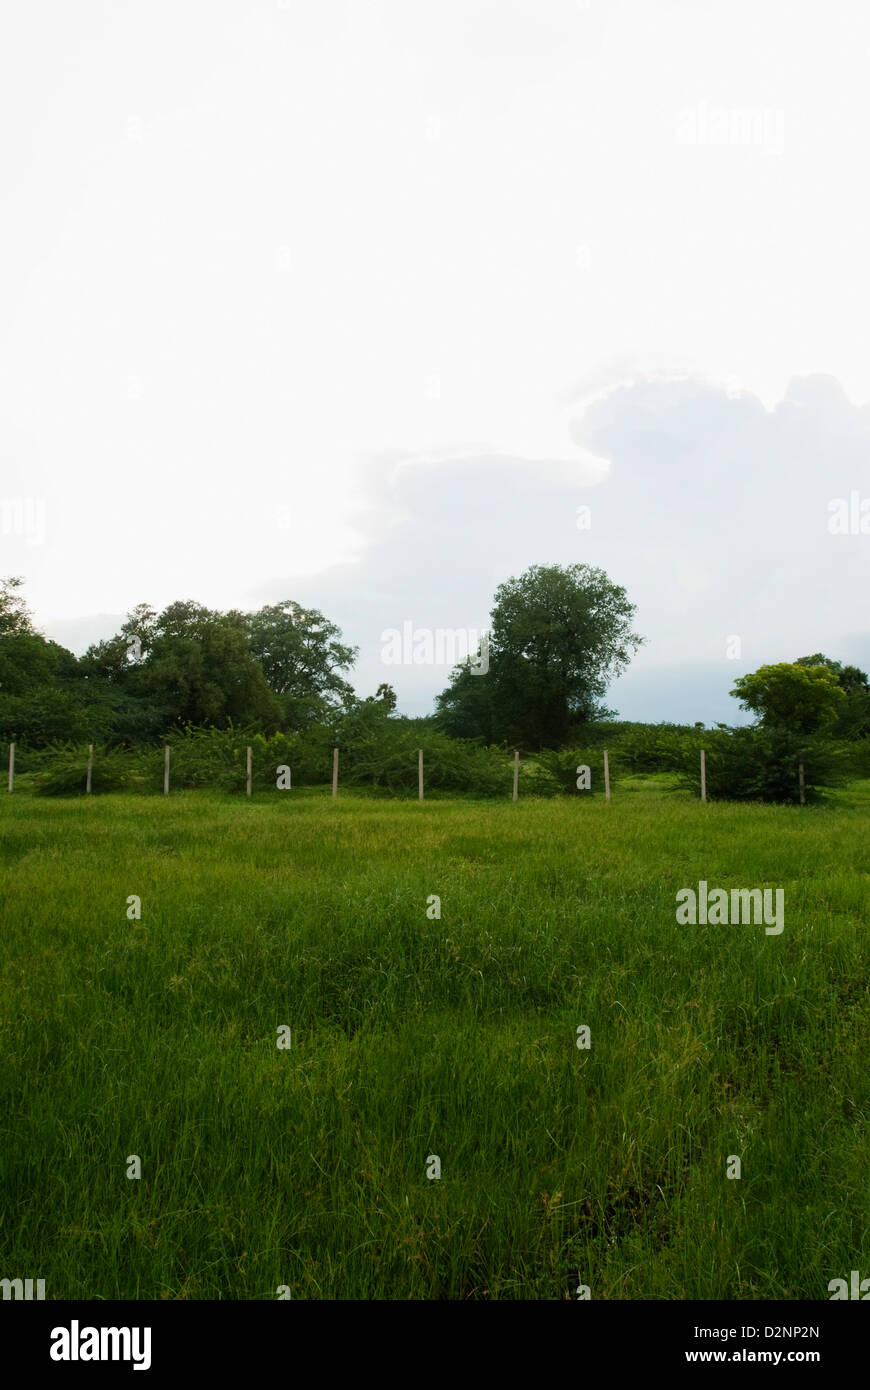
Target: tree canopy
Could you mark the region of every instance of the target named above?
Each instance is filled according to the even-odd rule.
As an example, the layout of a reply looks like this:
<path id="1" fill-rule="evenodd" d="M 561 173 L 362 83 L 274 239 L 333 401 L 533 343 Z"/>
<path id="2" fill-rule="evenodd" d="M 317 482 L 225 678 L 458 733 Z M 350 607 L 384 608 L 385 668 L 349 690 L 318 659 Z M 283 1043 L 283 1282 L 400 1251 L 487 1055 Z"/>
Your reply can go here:
<path id="1" fill-rule="evenodd" d="M 487 671 L 470 661 L 454 669 L 449 687 L 436 699 L 437 715 L 442 728 L 453 735 L 508 742 L 535 749 L 560 746 L 572 725 L 604 715 L 600 702 L 609 681 L 621 673 L 644 640 L 630 629 L 635 610 L 623 588 L 613 583 L 603 571 L 584 564 L 566 566 L 536 566 L 497 587 L 491 617 Z"/>
<path id="2" fill-rule="evenodd" d="M 836 673 L 827 665 L 794 662 L 766 665 L 736 680 L 731 694 L 738 698 L 743 708 L 757 715 L 760 723 L 767 727 L 777 727 L 801 734 L 811 734 L 833 727 L 845 696 L 838 682 Z"/>
<path id="3" fill-rule="evenodd" d="M 192 600 L 176 601 L 159 613 L 147 604 L 137 604 L 113 637 L 92 645 L 81 659 L 37 633 L 19 591 L 21 580 L 14 578 L 0 582 L 0 737 L 26 739 L 37 745 L 52 740 L 100 739 L 146 741 L 185 726 L 242 724 L 265 733 L 301 729 L 315 720 L 324 720 L 354 696 L 343 674 L 355 661 L 356 651 L 342 642 L 339 628 L 319 612 L 288 601 L 250 613 L 214 611 Z"/>

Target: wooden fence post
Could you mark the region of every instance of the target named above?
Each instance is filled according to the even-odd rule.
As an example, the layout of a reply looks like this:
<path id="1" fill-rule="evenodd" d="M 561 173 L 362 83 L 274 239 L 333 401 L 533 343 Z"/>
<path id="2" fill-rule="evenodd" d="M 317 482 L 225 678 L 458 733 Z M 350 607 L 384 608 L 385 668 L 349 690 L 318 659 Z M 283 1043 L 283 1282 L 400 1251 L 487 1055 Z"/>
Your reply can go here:
<path id="1" fill-rule="evenodd" d="M 804 766 L 803 762 L 799 762 L 799 797 L 801 806 L 805 804 L 805 785 Z"/>
<path id="2" fill-rule="evenodd" d="M 705 750 L 701 749 L 700 754 L 701 795 L 701 800 L 704 804 L 707 800 L 706 793 L 706 771 Z"/>
<path id="3" fill-rule="evenodd" d="M 519 750 L 515 750 L 513 774 L 513 795 L 512 799 L 515 803 L 518 799 L 518 784 L 519 762 Z"/>
<path id="4" fill-rule="evenodd" d="M 93 747 L 95 745 L 89 744 L 89 753 L 87 766 L 86 783 L 86 794 L 91 794 L 92 790 Z"/>
<path id="5" fill-rule="evenodd" d="M 250 745 L 246 748 L 246 795 L 251 798 L 252 790 L 252 749 Z"/>
<path id="6" fill-rule="evenodd" d="M 338 774 L 339 754 L 339 750 L 336 746 L 333 751 L 333 765 L 332 788 L 332 796 L 337 797 Z"/>
<path id="7" fill-rule="evenodd" d="M 164 785 L 163 789 L 164 795 L 169 795 L 169 789 L 170 755 L 170 746 L 165 744 L 164 761 Z"/>
<path id="8" fill-rule="evenodd" d="M 422 802 L 424 798 L 423 750 L 421 748 L 418 752 L 418 799 Z"/>
<path id="9" fill-rule="evenodd" d="M 8 793 L 13 792 L 14 773 L 15 743 L 11 742 L 9 746 Z"/>
<path id="10" fill-rule="evenodd" d="M 611 799 L 609 764 L 608 752 L 605 748 L 604 755 L 604 769 L 605 791 L 606 802 L 609 803 Z"/>

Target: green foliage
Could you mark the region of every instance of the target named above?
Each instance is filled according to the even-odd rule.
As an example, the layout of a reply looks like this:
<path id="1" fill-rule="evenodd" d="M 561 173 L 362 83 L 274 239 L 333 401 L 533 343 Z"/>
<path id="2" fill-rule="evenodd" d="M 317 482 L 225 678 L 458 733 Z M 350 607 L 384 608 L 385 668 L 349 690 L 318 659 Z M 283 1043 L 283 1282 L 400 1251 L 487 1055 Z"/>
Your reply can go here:
<path id="1" fill-rule="evenodd" d="M 35 794 L 43 796 L 86 795 L 88 745 L 63 745 L 51 747 L 43 751 L 38 761 L 38 769 L 33 776 L 32 783 Z M 95 746 L 92 773 L 92 792 L 96 794 L 129 789 L 136 781 L 139 768 L 139 759 L 137 754 L 128 750 Z"/>
<path id="2" fill-rule="evenodd" d="M 341 631 L 317 611 L 288 603 L 266 607 L 253 614 L 212 611 L 193 601 L 171 603 L 160 615 L 143 603 L 134 609 L 116 636 L 89 649 L 79 666 L 97 687 L 112 690 L 117 737 L 148 740 L 165 731 L 212 725 L 218 728 L 244 727 L 267 734 L 282 728 L 301 729 L 328 718 L 353 691 L 337 672 L 353 662 L 356 652 L 339 641 Z"/>
<path id="3" fill-rule="evenodd" d="M 603 749 L 586 747 L 560 750 L 546 750 L 536 755 L 533 761 L 537 766 L 536 791 L 543 793 L 548 785 L 555 791 L 583 798 L 599 794 L 603 795 L 605 790 Z M 590 789 L 580 791 L 577 786 L 578 774 L 577 768 L 586 765 L 590 770 Z M 615 759 L 609 754 L 609 773 L 612 790 L 616 784 Z"/>
<path id="4" fill-rule="evenodd" d="M 870 690 L 854 689 L 844 691 L 845 698 L 841 703 L 832 731 L 833 737 L 852 741 L 866 740 L 870 732 Z"/>
<path id="5" fill-rule="evenodd" d="M 80 741 L 86 738 L 90 730 L 87 711 L 84 705 L 68 691 L 44 685 L 27 695 L 12 695 L 0 694 L 0 740 L 20 742 L 26 739 L 36 746 L 59 741 Z"/>
<path id="6" fill-rule="evenodd" d="M 223 729 L 190 727 L 169 737 L 171 767 L 170 785 L 179 788 L 211 787 L 226 791 L 243 792 L 246 785 L 246 748 L 252 748 L 252 786 L 258 790 L 275 789 L 278 766 L 290 766 L 293 786 L 325 784 L 331 775 L 333 742 L 329 730 L 319 727 L 300 733 L 278 733 L 266 735 L 249 728 L 231 726 Z M 154 767 L 154 777 L 162 778 L 162 759 Z"/>
<path id="7" fill-rule="evenodd" d="M 385 788 L 392 792 L 416 793 L 418 784 L 417 750 L 423 750 L 425 792 L 465 792 L 480 796 L 503 796 L 509 793 L 512 776 L 510 756 L 503 750 L 449 738 L 440 731 L 431 730 L 421 733 L 412 727 L 403 729 L 397 720 L 398 726 L 373 732 L 359 744 L 351 746 L 342 755 L 343 776 L 349 784 Z"/>
<path id="8" fill-rule="evenodd" d="M 621 721 L 602 715 L 600 719 L 575 722 L 570 726 L 563 746 L 568 747 L 584 746 L 598 748 L 614 748 L 624 731 L 637 726 L 627 721 Z"/>
<path id="9" fill-rule="evenodd" d="M 808 804 L 822 799 L 824 790 L 843 785 L 848 779 L 850 751 L 846 745 L 818 735 L 800 735 L 786 728 L 765 725 L 733 728 L 721 725 L 705 732 L 701 746 L 705 749 L 707 794 L 711 800 L 758 801 L 796 804 L 799 800 L 799 763 L 804 763 L 805 795 Z M 679 771 L 681 785 L 696 792 L 700 789 L 699 751 L 687 748 Z"/>
<path id="10" fill-rule="evenodd" d="M 352 687 L 337 673 L 351 667 L 357 655 L 357 650 L 342 643 L 340 629 L 316 609 L 307 609 L 288 600 L 280 604 L 267 606 L 247 616 L 246 623 L 251 653 L 258 662 L 269 686 L 281 699 L 281 725 L 295 729 L 307 727 L 353 695 Z"/>
<path id="11" fill-rule="evenodd" d="M 276 789 L 278 767 L 290 766 L 293 786 L 326 786 L 331 780 L 333 746 L 340 748 L 340 782 L 342 787 L 364 787 L 394 794 L 417 794 L 417 749 L 424 749 L 425 792 L 461 792 L 477 796 L 501 796 L 509 793 L 512 775 L 510 755 L 506 751 L 453 740 L 419 721 L 378 718 L 363 729 L 359 710 L 344 727 L 357 736 L 343 743 L 341 724 L 336 732 L 321 725 L 302 732 L 265 735 L 247 727 L 189 727 L 166 737 L 170 748 L 170 789 L 210 788 L 230 792 L 243 792 L 246 784 L 246 748 L 252 748 L 252 784 L 257 791 Z M 164 752 L 162 747 L 95 749 L 93 792 L 127 787 L 156 792 L 163 789 Z M 39 793 L 49 795 L 77 794 L 84 789 L 87 746 L 54 746 L 41 752 L 36 782 Z"/>
<path id="12" fill-rule="evenodd" d="M 259 727 L 277 727 L 281 718 L 280 703 L 268 687 L 263 672 L 249 650 L 245 632 L 222 620 L 204 626 L 196 637 L 164 634 L 154 640 L 143 673 L 145 693 L 153 699 L 167 727 L 209 723 L 219 726 L 242 720 L 256 722 Z"/>
<path id="13" fill-rule="evenodd" d="M 845 696 L 838 683 L 836 673 L 824 665 L 807 666 L 796 663 L 779 663 L 760 667 L 757 671 L 738 678 L 731 693 L 739 699 L 742 707 L 756 714 L 766 727 L 778 727 L 802 734 L 809 734 L 833 726 Z"/>
<path id="14" fill-rule="evenodd" d="M 187 728 L 169 733 L 171 789 L 209 788 L 241 794 L 246 786 L 246 747 L 252 747 L 252 780 L 255 791 L 275 790 L 279 767 L 290 767 L 293 787 L 327 786 L 331 780 L 333 747 L 340 748 L 340 787 L 367 789 L 391 795 L 417 795 L 417 749 L 424 750 L 424 793 L 508 797 L 512 786 L 512 749 L 450 738 L 429 721 L 391 717 L 380 700 L 361 701 L 329 727 L 319 724 L 301 732 L 266 734 L 243 726 Z M 611 786 L 615 789 L 624 774 L 677 772 L 678 785 L 699 794 L 701 747 L 705 750 L 709 799 L 798 802 L 798 763 L 804 761 L 806 801 L 811 802 L 852 777 L 870 775 L 870 745 L 865 741 L 855 744 L 763 726 L 706 730 L 665 725 L 651 726 L 625 724 L 615 734 L 613 726 L 589 726 L 594 736 L 581 746 L 545 751 L 520 760 L 521 795 L 590 795 L 577 789 L 577 766 L 590 766 L 592 794 L 603 792 L 603 747 L 609 749 Z M 131 748 L 103 746 L 94 751 L 94 793 L 124 787 L 154 792 L 163 790 L 163 745 Z M 84 788 L 87 746 L 56 745 L 37 752 L 25 750 L 31 766 L 38 759 L 37 791 L 47 795 L 79 794 Z"/>
<path id="15" fill-rule="evenodd" d="M 866 673 L 854 665 L 844 665 L 818 653 L 811 656 L 799 658 L 795 664 L 801 666 L 824 666 L 834 674 L 845 698 L 841 703 L 832 731 L 833 737 L 850 740 L 865 739 L 870 733 L 870 682 Z"/>
<path id="16" fill-rule="evenodd" d="M 0 690 L 7 695 L 22 695 L 32 691 L 35 686 L 52 686 L 59 681 L 67 680 L 75 676 L 77 663 L 74 656 L 64 648 L 34 632 L 19 632 L 0 635 Z"/>
<path id="17" fill-rule="evenodd" d="M 802 667 L 825 667 L 834 674 L 841 689 L 847 694 L 857 691 L 867 691 L 870 687 L 867 674 L 854 665 L 844 665 L 840 662 L 831 659 L 819 652 L 814 655 L 798 658 L 795 664 Z"/>
<path id="18" fill-rule="evenodd" d="M 502 741 L 531 750 L 563 745 L 573 721 L 590 719 L 601 713 L 598 703 L 609 681 L 622 672 L 642 639 L 630 630 L 635 610 L 624 589 L 612 583 L 603 571 L 586 565 L 534 566 L 517 579 L 511 579 L 496 589 L 488 654 L 489 671 L 475 675 L 467 664 L 454 669 L 450 685 L 437 700 L 438 718 L 445 732 Z"/>
<path id="19" fill-rule="evenodd" d="M 20 634 L 30 634 L 34 632 L 31 616 L 26 602 L 18 592 L 24 582 L 21 577 L 13 576 L 0 581 L 0 636 Z"/>
<path id="20" fill-rule="evenodd" d="M 395 711 L 397 704 L 397 698 L 396 693 L 392 686 L 387 683 L 381 683 L 377 689 L 374 699 L 384 704 L 387 710 L 391 713 Z"/>
<path id="21" fill-rule="evenodd" d="M 0 580 L 0 740 L 38 744 L 85 737 L 90 729 L 85 704 L 76 690 L 77 664 L 74 655 L 34 630 L 27 607 L 17 591 L 22 581 L 18 579 Z"/>
<path id="22" fill-rule="evenodd" d="M 14 761 L 16 779 L 20 776 L 37 770 L 40 766 L 46 750 L 42 748 L 37 748 L 22 740 L 8 740 L 15 743 L 15 757 Z M 8 748 L 2 747 L 3 758 L 1 766 L 5 769 Z"/>
<path id="23" fill-rule="evenodd" d="M 679 771 L 692 756 L 697 759 L 706 736 L 705 731 L 669 723 L 648 724 L 628 723 L 621 726 L 613 742 L 608 745 L 616 753 L 618 765 L 634 774 Z"/>
<path id="24" fill-rule="evenodd" d="M 435 717 L 438 727 L 449 736 L 455 738 L 479 738 L 490 744 L 494 739 L 493 692 L 494 688 L 492 664 L 489 671 L 475 673 L 466 662 L 455 668 L 451 675 L 450 685 L 435 698 Z"/>

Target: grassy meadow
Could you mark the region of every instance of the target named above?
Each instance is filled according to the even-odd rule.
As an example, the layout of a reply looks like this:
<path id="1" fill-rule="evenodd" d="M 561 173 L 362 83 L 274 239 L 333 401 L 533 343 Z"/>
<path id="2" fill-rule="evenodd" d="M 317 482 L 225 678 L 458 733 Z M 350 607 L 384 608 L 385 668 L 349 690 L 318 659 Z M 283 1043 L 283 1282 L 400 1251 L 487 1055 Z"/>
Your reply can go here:
<path id="1" fill-rule="evenodd" d="M 701 804 L 661 780 L 630 778 L 613 799 L 392 801 L 306 790 L 243 797 L 205 792 L 36 799 L 24 787 L 0 802 L 0 1021 L 2 1025 L 0 1276 L 45 1278 L 47 1298 L 273 1299 L 284 1285 L 295 1299 L 567 1299 L 586 1283 L 593 1299 L 827 1299 L 830 1279 L 870 1273 L 870 936 L 870 788 L 861 783 L 824 808 Z M 675 893 L 704 879 L 713 887 L 783 887 L 786 929 L 768 937 L 762 925 L 678 926 Z M 127 1178 L 128 1155 L 141 1157 L 142 1179 Z M 141 898 L 141 920 L 127 919 L 128 896 Z M 741 1158 L 742 1177 L 725 1177 L 729 1155 Z M 591 1048 L 576 1047 L 578 1025 L 591 1028 Z M 441 920 L 426 915 L 430 895 L 441 897 Z M 277 1048 L 279 1026 L 291 1028 L 292 1047 Z M 441 1179 L 426 1177 L 432 1154 L 440 1158 Z"/>

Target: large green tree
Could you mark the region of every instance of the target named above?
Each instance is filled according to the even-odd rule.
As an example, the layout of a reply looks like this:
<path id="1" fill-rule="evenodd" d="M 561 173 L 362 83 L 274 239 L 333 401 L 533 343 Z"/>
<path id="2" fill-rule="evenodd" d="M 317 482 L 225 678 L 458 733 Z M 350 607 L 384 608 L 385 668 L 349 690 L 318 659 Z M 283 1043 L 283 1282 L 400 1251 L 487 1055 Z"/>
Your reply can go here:
<path id="1" fill-rule="evenodd" d="M 353 695 L 352 687 L 340 673 L 353 665 L 359 651 L 341 642 L 341 630 L 318 610 L 287 600 L 278 604 L 265 606 L 245 618 L 251 651 L 259 663 L 270 687 L 280 699 L 285 728 L 299 729 L 334 712 Z"/>
<path id="2" fill-rule="evenodd" d="M 870 681 L 866 672 L 855 666 L 835 661 L 820 653 L 799 658 L 795 665 L 808 667 L 821 666 L 831 671 L 836 677 L 838 685 L 846 697 L 840 704 L 832 732 L 837 737 L 849 740 L 865 738 L 870 734 Z"/>
<path id="3" fill-rule="evenodd" d="M 566 738 L 572 725 L 600 713 L 599 701 L 611 680 L 622 672 L 643 639 L 631 630 L 635 609 L 623 588 L 613 583 L 604 571 L 584 564 L 536 566 L 498 586 L 491 615 L 487 671 L 484 662 L 464 664 L 453 672 L 450 685 L 435 702 L 440 725 L 450 734 L 512 743 L 529 748 L 558 747 Z"/>
<path id="4" fill-rule="evenodd" d="M 282 709 L 250 647 L 245 617 L 237 612 L 219 613 L 192 601 L 178 601 L 157 614 L 146 605 L 138 605 L 116 636 L 89 649 L 83 660 L 89 675 L 123 693 L 140 711 L 137 727 L 142 736 L 188 724 L 224 725 L 229 721 L 254 725 L 267 733 L 281 726 Z"/>
<path id="5" fill-rule="evenodd" d="M 731 694 L 738 698 L 743 708 L 755 714 L 762 725 L 789 730 L 797 734 L 815 734 L 832 729 L 845 696 L 838 683 L 836 673 L 827 666 L 819 664 L 777 663 L 760 667 L 757 671 L 736 679 Z"/>
<path id="6" fill-rule="evenodd" d="M 221 613 L 189 600 L 175 602 L 159 613 L 146 604 L 137 605 L 113 638 L 91 647 L 83 660 L 84 669 L 94 682 L 110 688 L 117 703 L 118 730 L 136 738 L 149 738 L 168 728 L 183 725 L 246 723 L 267 732 L 280 728 L 295 731 L 337 710 L 353 691 L 340 673 L 353 663 L 357 651 L 341 642 L 341 631 L 318 611 L 290 602 L 268 606 L 249 614 L 236 610 Z"/>

